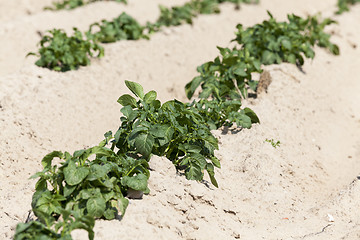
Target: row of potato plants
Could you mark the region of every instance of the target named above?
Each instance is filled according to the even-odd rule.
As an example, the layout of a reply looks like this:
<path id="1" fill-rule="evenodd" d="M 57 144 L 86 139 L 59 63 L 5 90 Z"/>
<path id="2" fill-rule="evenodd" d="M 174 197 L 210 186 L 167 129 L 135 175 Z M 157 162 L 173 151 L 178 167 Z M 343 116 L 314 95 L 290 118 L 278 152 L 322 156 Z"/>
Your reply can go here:
<path id="1" fill-rule="evenodd" d="M 149 39 L 151 33 L 160 31 L 163 27 L 176 26 L 186 23 L 192 24 L 193 18 L 201 14 L 220 13 L 219 4 L 226 2 L 231 2 L 238 5 L 242 2 L 247 3 L 257 3 L 259 0 L 191 0 L 183 5 L 169 8 L 160 5 L 160 15 L 155 23 L 147 22 L 145 26 L 140 25 L 136 19 L 124 13 L 111 21 L 103 20 L 99 23 L 91 24 L 88 31 L 83 34 L 78 29 L 74 28 L 74 33 L 69 36 L 63 30 L 55 29 L 48 31 L 39 43 L 40 47 L 37 53 L 30 53 L 27 55 L 34 55 L 40 58 L 34 63 L 38 66 L 61 72 L 78 69 L 81 66 L 86 66 L 90 64 L 90 58 L 95 57 L 100 58 L 104 56 L 104 49 L 99 43 L 110 43 L 122 40 L 128 40 Z"/>
<path id="2" fill-rule="evenodd" d="M 343 14 L 341 13 L 351 10 L 348 8 L 352 5 L 353 5 L 357 3 L 360 3 L 360 0 L 338 0 L 337 4 L 338 10 L 337 9 L 336 14 Z"/>
<path id="3" fill-rule="evenodd" d="M 47 7 L 44 9 L 49 10 L 57 10 L 68 9 L 68 10 L 72 9 L 95 2 L 100 1 L 112 1 L 121 2 L 126 4 L 128 2 L 125 0 L 86 0 L 88 1 L 82 0 L 62 0 L 64 1 L 57 2 L 53 2 L 53 6 L 51 7 Z M 360 0 L 338 0 L 337 3 L 338 11 L 337 9 L 336 14 L 340 14 L 346 11 L 349 11 L 349 6 L 360 2 Z M 207 8 L 204 8 L 204 12 L 207 12 L 218 11 L 218 9 L 215 2 L 215 4 L 209 4 Z M 238 4 L 243 1 L 239 0 L 230 0 L 230 2 L 233 2 Z M 244 2 L 251 2 L 251 0 L 244 0 Z M 225 2 L 220 0 L 219 2 Z M 188 15 L 190 14 L 186 13 L 184 13 Z M 191 19 L 188 20 L 191 22 Z"/>
<path id="4" fill-rule="evenodd" d="M 71 230 L 82 229 L 88 231 L 89 240 L 94 238 L 93 229 L 96 217 L 110 220 L 124 216 L 128 203 L 127 195 L 129 191 L 136 191 L 147 194 L 150 190 L 146 184 L 150 175 L 148 162 L 152 155 L 165 156 L 171 161 L 179 172 L 185 175 L 187 179 L 201 181 L 207 171 L 213 186 L 218 186 L 215 176 L 215 167 L 220 168 L 220 162 L 213 152 L 218 148 L 218 141 L 213 135 L 210 130 L 235 124 L 242 128 L 251 128 L 252 124 L 260 122 L 257 116 L 250 108 L 241 108 L 242 98 L 246 98 L 248 89 L 256 89 L 257 82 L 252 79 L 252 74 L 262 72 L 261 65 L 276 64 L 287 62 L 302 66 L 305 57 L 314 59 L 315 53 L 313 49 L 315 45 L 326 48 L 335 55 L 339 54 L 339 48 L 329 41 L 330 35 L 324 32 L 324 27 L 335 22 L 330 19 L 319 21 L 317 16 L 302 18 L 295 15 L 288 15 L 288 22 L 279 22 L 269 13 L 270 19 L 245 29 L 239 23 L 237 27 L 236 38 L 237 46 L 232 49 L 219 47 L 220 56 L 198 67 L 199 75 L 186 85 L 186 94 L 190 99 L 201 84 L 199 99 L 188 103 L 173 100 L 161 104 L 155 91 L 145 93 L 141 85 L 128 81 L 124 82 L 135 97 L 128 94 L 123 95 L 117 100 L 122 106 L 121 111 L 120 126 L 114 135 L 110 132 L 105 133 L 105 139 L 97 146 L 70 154 L 56 151 L 45 156 L 42 161 L 43 171 L 36 173 L 32 178 L 40 178 L 36 184 L 32 202 L 32 209 L 39 221 L 18 224 L 14 239 L 71 239 Z M 54 162 L 54 158 L 61 159 Z"/>
<path id="5" fill-rule="evenodd" d="M 304 64 L 304 57 L 313 59 L 315 55 L 313 48 L 316 45 L 320 47 L 325 48 L 335 55 L 339 55 L 339 49 L 337 45 L 330 42 L 330 35 L 324 32 L 325 27 L 336 22 L 328 18 L 319 22 L 319 16 L 310 16 L 306 18 L 302 18 L 293 14 L 287 16 L 289 22 L 277 22 L 275 18 L 268 12 L 270 19 L 264 21 L 260 24 L 244 29 L 240 23 L 237 26 L 236 38 L 232 40 L 238 43 L 238 46 L 231 49 L 218 47 L 221 54 L 212 61 L 203 64 L 197 68 L 199 75 L 186 85 L 186 94 L 189 99 L 193 96 L 197 88 L 201 85 L 200 98 L 206 98 L 210 97 L 218 99 L 232 99 L 247 98 L 249 89 L 256 91 L 257 81 L 252 80 L 252 73 L 256 72 L 261 73 L 261 65 L 279 64 L 283 62 L 287 62 L 301 66 Z"/>
<path id="6" fill-rule="evenodd" d="M 110 220 L 123 217 L 128 204 L 127 195 L 129 191 L 135 191 L 146 194 L 150 191 L 147 184 L 150 175 L 148 162 L 152 155 L 165 156 L 173 163 L 177 170 L 190 180 L 202 181 L 204 177 L 204 172 L 207 172 L 213 185 L 219 187 L 215 177 L 215 167 L 220 168 L 220 160 L 214 155 L 214 150 L 218 149 L 218 141 L 209 130 L 232 125 L 236 123 L 238 127 L 249 128 L 260 120 L 250 108 L 241 108 L 241 100 L 223 101 L 202 99 L 188 103 L 173 100 L 161 104 L 155 91 L 151 91 L 145 94 L 141 85 L 135 82 L 125 81 L 127 86 L 136 97 L 124 93 L 118 100 L 121 105 L 121 124 L 114 137 L 110 131 L 105 134 L 105 139 L 97 146 L 87 149 L 77 151 L 73 153 L 55 151 L 45 156 L 42 160 L 43 170 L 30 178 L 39 178 L 36 184 L 31 206 L 37 220 L 18 224 L 14 239 L 72 239 L 71 232 L 75 229 L 83 229 L 87 231 L 89 239 L 94 239 L 93 229 L 96 217 Z"/>

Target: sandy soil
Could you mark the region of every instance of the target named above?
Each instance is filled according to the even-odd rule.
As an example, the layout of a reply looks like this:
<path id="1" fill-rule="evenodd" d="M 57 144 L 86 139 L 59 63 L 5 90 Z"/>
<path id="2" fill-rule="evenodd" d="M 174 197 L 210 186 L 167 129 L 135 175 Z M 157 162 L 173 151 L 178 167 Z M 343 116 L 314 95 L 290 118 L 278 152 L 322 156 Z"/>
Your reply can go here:
<path id="1" fill-rule="evenodd" d="M 221 159 L 222 167 L 216 174 L 220 187 L 216 189 L 205 184 L 187 180 L 178 174 L 167 159 L 155 157 L 151 160 L 150 194 L 141 200 L 131 200 L 123 221 L 96 221 L 96 239 L 330 239 L 360 239 L 360 183 L 357 178 L 360 170 L 360 80 L 359 76 L 360 56 L 360 30 L 356 25 L 360 20 L 360 4 L 347 13 L 334 17 L 339 23 L 328 28 L 334 35 L 332 39 L 341 49 L 341 56 L 333 56 L 322 49 L 316 49 L 316 59 L 306 61 L 303 74 L 294 65 L 286 64 L 266 67 L 273 79 L 267 94 L 243 103 L 255 110 L 262 122 L 249 130 L 223 129 L 213 132 L 220 139 L 220 149 L 216 154 Z M 154 89 L 162 101 L 173 99 L 185 100 L 184 85 L 196 75 L 196 66 L 213 59 L 217 54 L 216 46 L 228 46 L 238 22 L 248 27 L 267 18 L 266 10 L 270 10 L 276 18 L 283 21 L 288 13 L 295 13 L 303 16 L 321 11 L 324 17 L 333 16 L 336 0 L 313 1 L 309 0 L 262 0 L 260 5 L 245 5 L 238 11 L 231 5 L 223 5 L 221 15 L 202 16 L 195 20 L 194 24 L 171 28 L 152 36 L 151 40 L 126 41 L 105 45 L 106 55 L 102 60 L 93 60 L 91 65 L 72 72 L 58 73 L 36 67 L 34 57 L 24 58 L 28 51 L 35 51 L 40 32 L 54 28 L 63 28 L 69 32 L 75 26 L 85 31 L 91 23 L 104 18 L 111 19 L 125 10 L 143 23 L 158 16 L 157 4 L 173 5 L 185 2 L 178 0 L 130 0 L 127 6 L 110 2 L 101 2 L 71 11 L 49 12 L 42 10 L 51 0 L 0 0 L 0 213 L 0 239 L 11 239 L 17 223 L 25 220 L 28 212 L 35 182 L 27 178 L 41 169 L 40 161 L 44 155 L 53 150 L 72 151 L 97 144 L 107 130 L 116 130 L 119 124 L 120 108 L 116 101 L 119 96 L 127 92 L 124 83 L 125 78 L 141 83 L 146 91 Z M 265 139 L 281 140 L 281 146 L 274 149 Z M 84 239 L 84 232 L 74 232 L 74 239 Z M 334 221 L 330 223 L 328 214 L 333 215 Z"/>

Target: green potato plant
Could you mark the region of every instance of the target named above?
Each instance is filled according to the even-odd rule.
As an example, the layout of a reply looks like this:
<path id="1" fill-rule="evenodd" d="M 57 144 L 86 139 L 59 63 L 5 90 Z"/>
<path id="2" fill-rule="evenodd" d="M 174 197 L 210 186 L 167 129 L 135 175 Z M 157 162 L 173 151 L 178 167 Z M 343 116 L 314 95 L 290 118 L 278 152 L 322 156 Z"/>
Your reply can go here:
<path id="1" fill-rule="evenodd" d="M 252 79 L 252 73 L 262 73 L 261 65 L 278 64 L 285 62 L 296 64 L 300 66 L 304 64 L 304 57 L 310 58 L 314 58 L 315 54 L 313 47 L 316 45 L 320 47 L 328 49 L 332 54 L 339 55 L 339 49 L 337 45 L 330 42 L 330 35 L 324 32 L 324 27 L 336 22 L 328 18 L 320 22 L 317 16 L 311 16 L 304 19 L 293 14 L 288 15 L 289 22 L 277 22 L 270 12 L 268 12 L 270 19 L 251 27 L 244 29 L 241 23 L 237 25 L 236 39 L 232 40 L 240 44 L 232 49 L 218 47 L 221 56 L 216 57 L 215 60 L 203 64 L 196 69 L 199 75 L 192 79 L 185 87 L 186 94 L 189 99 L 193 96 L 198 87 L 201 86 L 199 98 L 210 98 L 224 101 L 225 99 L 238 100 L 248 97 L 248 90 L 256 90 L 258 82 Z"/>
<path id="2" fill-rule="evenodd" d="M 252 73 L 257 72 L 261 73 L 261 62 L 254 57 L 252 57 L 247 49 L 241 49 L 239 50 L 235 48 L 231 49 L 218 47 L 221 57 L 217 57 L 212 61 L 205 63 L 197 68 L 197 70 L 200 75 L 192 79 L 185 87 L 186 94 L 189 99 L 193 96 L 197 88 L 201 85 L 201 91 L 199 97 L 206 99 L 210 97 L 223 101 L 231 99 L 236 100 L 247 97 L 247 89 L 250 88 L 255 90 L 257 85 L 256 81 L 252 80 Z"/>
<path id="3" fill-rule="evenodd" d="M 351 5 L 353 5 L 357 3 L 360 3 L 360 0 L 338 0 L 337 3 L 338 11 L 337 9 L 336 14 L 342 14 L 342 13 L 350 10 L 349 7 Z"/>
<path id="4" fill-rule="evenodd" d="M 147 181 L 150 175 L 147 160 L 138 158 L 137 159 L 124 155 L 119 155 L 105 146 L 112 138 L 111 133 L 105 133 L 106 139 L 97 146 L 87 149 L 77 151 L 72 155 L 67 152 L 63 152 L 55 151 L 45 156 L 42 160 L 43 171 L 37 173 L 31 178 L 39 178 L 35 186 L 35 192 L 32 199 L 32 209 L 39 221 L 35 221 L 18 225 L 14 239 L 37 239 L 44 235 L 51 237 L 48 239 L 68 239 L 72 230 L 80 228 L 88 231 L 89 235 L 89 239 L 93 239 L 93 234 L 94 219 L 99 218 L 103 218 L 109 220 L 117 218 L 117 216 L 123 216 L 128 205 L 128 200 L 124 197 L 129 189 L 148 193 Z M 54 158 L 59 158 L 60 163 L 54 164 Z"/>
<path id="5" fill-rule="evenodd" d="M 98 44 L 92 40 L 84 39 L 83 34 L 78 30 L 74 27 L 74 35 L 69 37 L 63 30 L 55 29 L 50 31 L 44 36 L 42 38 L 39 44 L 41 48 L 39 49 L 38 54 L 32 53 L 27 54 L 30 55 L 34 55 L 40 57 L 35 63 L 38 66 L 48 68 L 52 70 L 65 72 L 66 71 L 78 69 L 81 66 L 86 66 L 90 64 L 90 57 L 95 57 L 100 58 L 104 56 L 104 49 Z"/>
<path id="6" fill-rule="evenodd" d="M 214 166 L 220 167 L 219 161 L 214 154 L 214 150 L 218 148 L 218 141 L 211 133 L 204 120 L 202 115 L 190 108 L 185 104 L 176 100 L 169 101 L 161 105 L 160 101 L 156 99 L 157 95 L 154 90 L 144 94 L 142 86 L 134 82 L 126 81 L 126 85 L 134 94 L 138 100 L 127 94 L 121 96 L 118 101 L 123 107 L 120 111 L 124 114 L 121 118 L 121 125 L 115 135 L 112 148 L 116 146 L 119 150 L 116 154 L 139 154 L 142 158 L 149 159 L 152 153 L 159 156 L 165 156 L 174 163 L 178 170 L 184 170 L 186 178 L 199 181 L 203 179 L 204 169 L 208 172 L 212 182 L 216 186 L 218 186 L 214 174 Z"/>
<path id="7" fill-rule="evenodd" d="M 104 20 L 100 23 L 95 23 L 91 25 L 89 31 L 85 33 L 88 38 L 94 40 L 95 42 L 108 43 L 115 42 L 121 40 L 137 40 L 143 38 L 148 39 L 148 36 L 144 34 L 144 27 L 139 24 L 135 19 L 125 13 L 123 13 L 118 17 L 110 21 Z M 99 31 L 93 33 L 93 28 L 99 28 Z"/>
<path id="8" fill-rule="evenodd" d="M 155 32 L 160 30 L 164 26 L 168 27 L 171 26 L 177 26 L 181 25 L 185 23 L 192 24 L 194 18 L 201 14 L 209 14 L 220 13 L 219 4 L 226 2 L 230 2 L 235 4 L 238 6 L 241 2 L 248 3 L 258 3 L 258 0 L 192 0 L 181 6 L 176 6 L 169 8 L 160 5 L 160 15 L 158 19 L 155 23 L 148 23 L 147 26 L 150 32 Z"/>
<path id="9" fill-rule="evenodd" d="M 268 12 L 270 19 L 264 21 L 260 24 L 244 29 L 242 25 L 238 23 L 235 41 L 243 48 L 247 49 L 252 57 L 261 60 L 261 63 L 266 65 L 275 64 L 279 64 L 283 62 L 287 62 L 300 65 L 303 65 L 304 61 L 304 56 L 308 58 L 314 58 L 315 54 L 313 47 L 316 45 L 328 49 L 332 54 L 339 55 L 339 50 L 338 46 L 330 42 L 330 35 L 324 32 L 324 27 L 336 22 L 328 18 L 320 22 L 317 16 L 310 16 L 304 19 L 293 14 L 288 15 L 289 22 L 277 22 L 275 18 Z"/>

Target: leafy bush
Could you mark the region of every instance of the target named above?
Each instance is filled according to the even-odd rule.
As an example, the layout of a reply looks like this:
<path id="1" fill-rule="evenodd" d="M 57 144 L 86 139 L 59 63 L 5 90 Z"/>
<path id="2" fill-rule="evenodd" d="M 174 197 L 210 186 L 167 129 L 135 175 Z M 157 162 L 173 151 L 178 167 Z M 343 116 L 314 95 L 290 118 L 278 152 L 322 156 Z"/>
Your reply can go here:
<path id="1" fill-rule="evenodd" d="M 52 221 L 52 219 L 45 219 L 48 220 L 45 224 L 39 221 L 33 221 L 26 223 L 19 223 L 16 228 L 16 232 L 13 240 L 30 240 L 34 239 L 49 240 L 72 240 L 71 231 L 78 229 L 82 229 L 87 231 L 89 239 L 92 240 L 94 239 L 94 235 L 93 228 L 95 224 L 94 218 L 90 216 L 80 216 L 75 213 L 70 212 L 64 209 L 61 209 L 61 215 L 63 219 L 56 222 Z"/>
<path id="2" fill-rule="evenodd" d="M 336 22 L 330 19 L 326 19 L 321 22 L 319 22 L 316 16 L 311 16 L 305 19 L 304 19 L 293 14 L 288 16 L 289 23 L 285 22 L 277 22 L 269 12 L 268 13 L 271 19 L 260 24 L 257 24 L 244 30 L 241 24 L 237 25 L 236 40 L 243 48 L 246 48 L 250 52 L 250 56 L 260 60 L 262 64 L 279 64 L 282 62 L 288 62 L 296 64 L 303 65 L 304 61 L 303 55 L 308 58 L 314 58 L 315 54 L 313 46 L 317 45 L 329 49 L 333 54 L 338 55 L 339 53 L 339 49 L 337 45 L 333 44 L 329 41 L 330 35 L 324 32 L 324 27 Z"/>
<path id="3" fill-rule="evenodd" d="M 144 159 L 136 159 L 126 155 L 118 155 L 112 150 L 104 146 L 112 139 L 111 133 L 105 133 L 106 139 L 97 146 L 88 149 L 76 151 L 72 156 L 67 152 L 63 153 L 58 151 L 55 151 L 45 156 L 42 161 L 43 171 L 37 173 L 31 178 L 39 178 L 36 184 L 32 202 L 32 209 L 40 222 L 32 222 L 25 224 L 18 225 L 17 230 L 15 235 L 15 239 L 24 239 L 25 236 L 29 237 L 34 236 L 30 239 L 39 239 L 43 235 L 51 237 L 53 239 L 60 239 L 60 237 L 69 237 L 72 230 L 79 228 L 86 229 L 89 233 L 89 238 L 93 239 L 94 218 L 104 218 L 108 220 L 114 219 L 120 214 L 124 214 L 128 204 L 128 200 L 124 197 L 129 189 L 148 193 L 147 181 L 149 177 L 148 162 Z M 61 163 L 53 164 L 54 158 L 59 158 Z M 91 156 L 95 156 L 95 160 L 90 160 Z M 64 220 L 59 222 L 60 217 Z"/>
<path id="4" fill-rule="evenodd" d="M 337 5 L 338 9 L 336 13 L 336 14 L 340 14 L 344 12 L 349 11 L 349 6 L 352 5 L 353 5 L 360 2 L 360 0 L 338 0 Z"/>
<path id="5" fill-rule="evenodd" d="M 83 229 L 88 231 L 89 239 L 94 239 L 93 227 L 95 218 L 103 218 L 109 220 L 116 218 L 119 214 L 123 216 L 128 205 L 128 201 L 125 197 L 129 190 L 133 190 L 148 193 L 147 181 L 150 175 L 148 161 L 152 154 L 169 158 L 178 170 L 184 173 L 187 179 L 199 181 L 203 179 L 204 171 L 207 171 L 214 186 L 218 187 L 214 170 L 215 166 L 220 168 L 220 161 L 214 154 L 214 150 L 218 148 L 218 141 L 209 131 L 225 125 L 230 126 L 234 123 L 241 127 L 248 128 L 259 120 L 254 112 L 248 108 L 240 109 L 242 103 L 238 101 L 221 102 L 216 100 L 210 101 L 204 99 L 187 104 L 174 100 L 161 104 L 155 91 L 151 91 L 145 94 L 141 85 L 134 82 L 126 81 L 127 86 L 139 100 L 128 94 L 123 95 L 117 100 L 122 106 L 121 125 L 113 138 L 112 132 L 107 132 L 103 141 L 97 146 L 87 149 L 76 151 L 72 155 L 67 152 L 54 151 L 45 156 L 42 160 L 43 171 L 37 173 L 30 178 L 39 178 L 35 186 L 35 192 L 32 199 L 32 209 L 39 220 L 18 224 L 14 239 L 71 239 L 71 231 L 75 229 Z M 106 147 L 111 142 L 111 148 Z"/>
<path id="6" fill-rule="evenodd" d="M 160 156 L 165 156 L 172 161 L 178 170 L 184 170 L 187 179 L 198 180 L 203 180 L 204 170 L 208 171 L 212 184 L 218 187 L 214 174 L 214 167 L 220 167 L 220 162 L 214 154 L 214 150 L 218 148 L 218 140 L 211 134 L 210 129 L 216 129 L 224 125 L 230 125 L 235 122 L 242 127 L 250 128 L 252 124 L 259 122 L 255 113 L 249 109 L 240 110 L 241 102 L 236 102 L 202 101 L 185 104 L 176 100 L 169 101 L 161 105 L 160 101 L 156 99 L 157 95 L 155 91 L 151 91 L 145 94 L 141 85 L 126 80 L 126 85 L 136 96 L 138 100 L 127 94 L 120 97 L 118 101 L 124 107 L 120 110 L 123 114 L 120 128 L 116 133 L 112 148 L 116 146 L 119 150 L 116 154 L 140 154 L 142 158 L 148 159 L 153 154 Z"/>
<path id="7" fill-rule="evenodd" d="M 68 10 L 76 8 L 90 3 L 100 1 L 105 1 L 103 0 L 64 0 L 60 2 L 53 2 L 53 6 L 51 7 L 45 7 L 45 10 L 59 10 L 66 9 Z M 107 1 L 114 1 L 118 2 L 127 3 L 127 1 L 125 0 L 104 0 Z"/>
<path id="8" fill-rule="evenodd" d="M 102 20 L 101 24 L 97 23 L 92 24 L 89 30 L 86 34 L 89 39 L 93 39 L 94 41 L 98 41 L 104 43 L 108 43 L 117 41 L 122 40 L 137 40 L 141 38 L 149 39 L 144 33 L 143 35 L 144 28 L 133 18 L 125 13 L 123 13 L 118 17 L 110 21 Z M 100 29 L 97 33 L 92 33 L 93 27 L 99 27 Z"/>
<path id="9" fill-rule="evenodd" d="M 138 100 L 127 94 L 120 97 L 118 101 L 123 107 L 121 110 L 123 117 L 121 117 L 121 125 L 115 136 L 113 146 L 119 149 L 118 154 L 132 153 L 133 154 L 140 154 L 143 158 L 148 159 L 153 154 L 161 156 L 165 156 L 173 162 L 177 168 L 185 170 L 186 179 L 203 180 L 203 170 L 207 170 L 211 178 L 212 183 L 217 186 L 214 176 L 214 166 L 220 167 L 219 161 L 214 155 L 214 150 L 219 148 L 217 140 L 211 133 L 202 116 L 192 109 L 185 104 L 176 100 L 169 101 L 161 105 L 160 101 L 156 99 L 157 95 L 155 91 L 151 91 L 144 95 L 141 85 L 133 82 L 126 81 L 126 86 L 140 99 Z"/>
<path id="10" fill-rule="evenodd" d="M 27 55 L 35 55 L 41 58 L 35 62 L 36 66 L 45 67 L 57 71 L 63 71 L 74 70 L 81 66 L 85 66 L 90 64 L 90 60 L 89 57 L 95 56 L 99 58 L 104 55 L 104 49 L 99 45 L 93 41 L 84 39 L 82 33 L 75 28 L 74 29 L 74 35 L 69 37 L 67 35 L 63 30 L 56 29 L 49 31 L 49 34 L 44 36 L 43 37 L 40 42 L 41 47 L 38 52 L 40 54 L 30 53 Z"/>
<path id="11" fill-rule="evenodd" d="M 199 75 L 192 79 L 185 87 L 186 94 L 189 99 L 193 96 L 197 88 L 201 85 L 200 98 L 211 98 L 223 101 L 227 99 L 237 100 L 248 97 L 248 89 L 256 90 L 258 82 L 252 80 L 252 73 L 262 73 L 261 64 L 279 64 L 283 62 L 287 62 L 299 65 L 304 65 L 304 56 L 308 58 L 314 58 L 315 54 L 313 48 L 316 44 L 321 47 L 326 48 L 333 54 L 338 55 L 339 51 L 338 46 L 330 42 L 330 35 L 324 32 L 324 27 L 335 22 L 330 19 L 326 19 L 321 22 L 319 22 L 316 16 L 311 16 L 305 19 L 303 19 L 293 14 L 288 16 L 289 23 L 285 22 L 277 22 L 269 12 L 270 19 L 245 30 L 241 24 L 237 24 L 236 38 L 232 41 L 237 41 L 239 46 L 232 49 L 217 47 L 220 51 L 221 56 L 212 61 L 205 63 L 197 68 Z"/>
<path id="12" fill-rule="evenodd" d="M 225 2 L 229 2 L 234 3 L 238 5 L 242 2 L 247 3 L 258 3 L 258 0 L 192 0 L 181 6 L 176 6 L 169 8 L 160 5 L 160 15 L 158 19 L 154 24 L 148 23 L 148 27 L 150 30 L 150 32 L 159 31 L 161 27 L 166 26 L 177 26 L 185 23 L 192 24 L 193 18 L 201 14 L 211 14 L 220 12 L 219 5 L 220 4 Z"/>
<path id="13" fill-rule="evenodd" d="M 214 61 L 208 62 L 198 67 L 197 70 L 200 75 L 195 78 L 185 86 L 186 94 L 189 99 L 192 97 L 196 89 L 201 85 L 202 90 L 199 96 L 201 98 L 215 98 L 219 100 L 234 99 L 241 99 L 241 96 L 245 98 L 247 97 L 247 88 L 252 88 L 254 91 L 258 82 L 253 81 L 251 74 L 254 72 L 261 72 L 261 65 L 260 61 L 250 55 L 249 51 L 246 49 L 237 50 L 237 49 L 222 48 L 218 47 L 221 57 L 216 57 Z"/>

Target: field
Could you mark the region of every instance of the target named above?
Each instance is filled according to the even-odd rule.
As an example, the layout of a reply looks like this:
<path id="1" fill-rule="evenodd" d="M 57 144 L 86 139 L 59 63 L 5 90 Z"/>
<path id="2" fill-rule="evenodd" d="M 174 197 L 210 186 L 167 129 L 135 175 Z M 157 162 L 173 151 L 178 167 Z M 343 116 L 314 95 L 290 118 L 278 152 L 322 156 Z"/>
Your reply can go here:
<path id="1" fill-rule="evenodd" d="M 130 199 L 125 215 L 119 220 L 96 219 L 94 229 L 96 239 L 293 239 L 360 239 L 360 71 L 360 4 L 352 5 L 349 11 L 336 16 L 336 0 L 313 1 L 309 0 L 262 0 L 257 4 L 241 4 L 239 10 L 231 3 L 220 4 L 220 14 L 202 14 L 193 19 L 193 23 L 167 27 L 150 35 L 150 39 L 126 40 L 101 45 L 105 51 L 105 57 L 91 59 L 91 64 L 71 71 L 59 72 L 36 66 L 37 56 L 25 56 L 30 52 L 37 52 L 39 42 L 48 29 L 59 28 L 72 35 L 73 27 L 86 32 L 92 23 L 115 18 L 124 11 L 142 24 L 155 21 L 160 13 L 159 4 L 169 7 L 184 4 L 187 0 L 128 0 L 127 4 L 110 1 L 99 1 L 72 10 L 44 11 L 44 7 L 51 5 L 52 0 L 0 0 L 0 219 L 0 239 L 13 239 L 17 223 L 25 222 L 28 217 L 36 218 L 31 211 L 32 197 L 35 191 L 36 179 L 28 179 L 43 168 L 41 161 L 45 155 L 55 150 L 69 153 L 98 145 L 107 131 L 116 132 L 120 125 L 121 106 L 117 101 L 122 94 L 131 94 L 125 83 L 125 79 L 142 85 L 146 93 L 154 89 L 161 103 L 174 99 L 189 103 L 184 87 L 198 74 L 196 68 L 220 55 L 217 47 L 233 47 L 237 23 L 249 27 L 269 19 L 268 11 L 279 21 L 287 21 L 287 13 L 304 17 L 321 13 L 321 18 L 331 18 L 337 22 L 325 27 L 325 32 L 331 35 L 330 41 L 339 47 L 341 53 L 337 56 L 318 46 L 314 47 L 315 57 L 306 59 L 302 66 L 289 63 L 263 65 L 271 82 L 266 91 L 242 100 L 242 107 L 250 107 L 261 121 L 248 128 L 223 126 L 210 132 L 218 139 L 219 149 L 214 152 L 222 165 L 214 170 L 218 188 L 213 185 L 207 172 L 202 181 L 189 180 L 164 156 L 152 156 L 149 162 L 150 176 L 148 182 L 149 194 L 145 194 L 142 199 Z M 73 230 L 73 239 L 88 239 L 87 233 L 82 230 Z M 256 81 L 261 75 L 256 73 L 252 75 Z"/>

